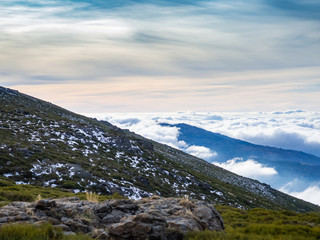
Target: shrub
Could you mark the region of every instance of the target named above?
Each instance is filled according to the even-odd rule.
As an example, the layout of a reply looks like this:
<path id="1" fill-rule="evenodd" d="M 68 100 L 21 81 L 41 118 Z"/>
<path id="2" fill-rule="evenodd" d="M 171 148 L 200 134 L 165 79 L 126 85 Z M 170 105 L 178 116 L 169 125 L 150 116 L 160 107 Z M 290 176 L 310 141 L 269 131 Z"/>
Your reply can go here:
<path id="1" fill-rule="evenodd" d="M 35 198 L 36 197 L 31 194 L 26 192 L 12 191 L 1 191 L 0 193 L 1 193 L 0 195 L 6 199 L 10 201 L 23 201 L 30 202 L 34 200 Z"/>
<path id="2" fill-rule="evenodd" d="M 11 186 L 15 185 L 16 184 L 12 181 L 8 179 L 0 178 L 0 187 Z"/>
<path id="3" fill-rule="evenodd" d="M 63 182 L 61 186 L 61 187 L 69 189 L 81 189 L 81 186 L 77 183 L 73 181 L 69 180 L 67 180 Z"/>

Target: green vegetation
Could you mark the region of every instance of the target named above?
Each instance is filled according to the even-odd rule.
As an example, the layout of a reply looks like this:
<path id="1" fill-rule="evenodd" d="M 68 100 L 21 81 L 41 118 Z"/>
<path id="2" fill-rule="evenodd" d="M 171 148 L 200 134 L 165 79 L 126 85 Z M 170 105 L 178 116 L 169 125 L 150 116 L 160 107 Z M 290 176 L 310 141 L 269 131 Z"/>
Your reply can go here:
<path id="1" fill-rule="evenodd" d="M 284 240 L 313 240 L 320 239 L 320 213 L 298 213 L 290 211 L 284 211 L 268 210 L 260 208 L 251 209 L 246 211 L 227 206 L 218 205 L 216 207 L 221 214 L 224 220 L 226 229 L 225 232 L 206 231 L 202 232 L 193 232 L 186 235 L 185 240 L 212 240 L 210 239 L 225 240 L 237 239 L 240 240 L 271 240 L 275 239 Z"/>
<path id="2" fill-rule="evenodd" d="M 68 236 L 63 234 L 61 229 L 56 228 L 49 224 L 45 224 L 40 226 L 25 224 L 20 225 L 14 224 L 6 225 L 0 228 L 0 240 L 31 240 L 29 239 L 36 240 L 92 240 L 89 236 L 81 234 L 75 235 L 68 235 Z"/>
<path id="3" fill-rule="evenodd" d="M 16 185 L 12 180 L 5 178 L 0 178 L 0 207 L 14 201 L 24 201 L 28 202 L 35 201 L 39 195 L 44 199 L 49 198 L 73 197 L 76 196 L 83 200 L 88 200 L 85 192 L 78 193 L 74 193 L 70 190 L 57 188 L 43 187 L 27 185 Z M 126 198 L 117 193 L 110 195 L 99 195 L 99 201 L 104 201 L 108 199 L 122 199 Z"/>

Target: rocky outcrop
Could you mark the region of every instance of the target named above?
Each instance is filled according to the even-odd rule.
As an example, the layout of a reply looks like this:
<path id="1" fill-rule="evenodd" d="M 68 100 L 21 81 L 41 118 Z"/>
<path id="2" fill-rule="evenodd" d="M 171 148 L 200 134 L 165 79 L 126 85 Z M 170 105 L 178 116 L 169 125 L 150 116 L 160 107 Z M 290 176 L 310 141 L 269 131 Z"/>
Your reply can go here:
<path id="1" fill-rule="evenodd" d="M 131 239 L 141 240 L 148 239 L 160 240 L 181 239 L 186 232 L 191 231 L 201 231 L 205 229 L 215 230 L 219 231 L 224 229 L 223 221 L 220 215 L 212 205 L 202 201 L 185 199 L 171 198 L 162 198 L 155 196 L 138 200 L 110 200 L 100 203 L 84 201 L 77 198 L 45 199 L 30 203 L 24 202 L 14 202 L 0 209 L 0 225 L 11 223 L 25 223 L 39 224 L 49 222 L 56 226 L 61 228 L 69 234 L 76 232 L 81 232 L 86 233 L 95 238 L 100 239 L 120 240 Z"/>

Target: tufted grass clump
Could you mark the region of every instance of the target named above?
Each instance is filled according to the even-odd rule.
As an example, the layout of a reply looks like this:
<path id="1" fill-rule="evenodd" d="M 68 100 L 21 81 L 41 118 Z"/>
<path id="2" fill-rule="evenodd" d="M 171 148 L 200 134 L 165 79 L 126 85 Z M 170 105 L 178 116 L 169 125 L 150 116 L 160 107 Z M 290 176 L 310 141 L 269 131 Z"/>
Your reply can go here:
<path id="1" fill-rule="evenodd" d="M 87 201 L 92 202 L 99 202 L 99 194 L 97 194 L 93 192 L 86 192 L 86 197 Z"/>
<path id="2" fill-rule="evenodd" d="M 64 235 L 61 229 L 54 227 L 49 223 L 38 226 L 29 224 L 14 224 L 6 225 L 0 228 L 0 240 L 57 240 L 93 240 L 89 236 L 81 234 L 73 235 Z"/>
<path id="3" fill-rule="evenodd" d="M 189 209 L 193 209 L 191 208 L 195 207 L 194 203 L 190 200 L 188 195 L 187 195 L 179 201 L 179 205 L 183 206 Z"/>

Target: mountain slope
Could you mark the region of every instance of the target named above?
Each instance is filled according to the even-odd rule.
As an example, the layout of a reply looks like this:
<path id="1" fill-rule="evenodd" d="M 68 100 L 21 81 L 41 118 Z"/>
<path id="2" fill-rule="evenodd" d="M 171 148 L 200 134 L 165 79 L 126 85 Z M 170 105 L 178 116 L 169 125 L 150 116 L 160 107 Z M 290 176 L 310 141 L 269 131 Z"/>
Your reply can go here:
<path id="1" fill-rule="evenodd" d="M 275 168 L 278 173 L 278 175 L 269 180 L 269 184 L 279 188 L 290 181 L 295 179 L 299 179 L 305 183 L 319 182 L 320 178 L 319 174 L 320 170 L 320 158 L 311 154 L 298 151 L 281 149 L 273 147 L 257 145 L 251 143 L 228 137 L 218 133 L 214 133 L 197 127 L 186 124 L 175 124 L 171 125 L 167 124 L 161 124 L 165 126 L 177 127 L 179 131 L 178 141 L 184 141 L 189 145 L 203 146 L 217 153 L 218 155 L 206 160 L 222 163 L 235 158 L 241 158 L 245 160 L 252 159 L 269 167 Z"/>
<path id="2" fill-rule="evenodd" d="M 244 208 L 261 207 L 280 209 L 288 209 L 298 211 L 319 211 L 320 207 L 294 198 L 273 189 L 269 186 L 250 179 L 241 177 L 180 151 L 144 138 L 128 131 L 120 129 L 106 122 L 102 122 L 78 115 L 56 106 L 10 89 L 0 87 L 0 176 L 9 178 L 20 184 L 28 184 L 72 189 L 76 191 L 91 190 L 107 194 L 117 192 L 132 198 L 138 198 L 155 194 L 166 196 L 186 196 Z"/>

